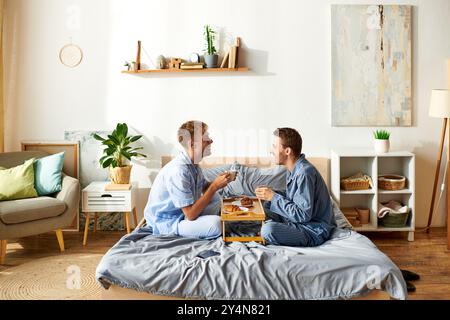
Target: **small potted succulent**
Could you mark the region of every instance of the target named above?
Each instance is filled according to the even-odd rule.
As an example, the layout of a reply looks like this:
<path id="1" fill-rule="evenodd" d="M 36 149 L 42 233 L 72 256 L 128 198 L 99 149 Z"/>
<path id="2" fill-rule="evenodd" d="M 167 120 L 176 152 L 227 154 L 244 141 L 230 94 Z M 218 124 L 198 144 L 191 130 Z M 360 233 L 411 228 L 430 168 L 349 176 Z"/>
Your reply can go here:
<path id="1" fill-rule="evenodd" d="M 217 51 L 214 45 L 215 38 L 216 32 L 208 25 L 206 25 L 205 28 L 204 34 L 206 42 L 205 53 L 204 57 L 206 66 L 208 68 L 213 68 L 217 67 L 218 60 L 218 56 Z"/>
<path id="2" fill-rule="evenodd" d="M 142 135 L 132 136 L 128 136 L 128 127 L 126 123 L 118 123 L 115 130 L 105 138 L 95 134 L 93 136 L 96 140 L 101 141 L 106 148 L 104 150 L 104 156 L 98 161 L 103 168 L 109 168 L 111 181 L 115 184 L 129 184 L 130 180 L 130 175 L 132 166 L 128 164 L 132 157 L 136 157 L 138 156 L 145 157 L 147 156 L 136 151 L 143 149 L 142 147 L 134 148 L 129 145 L 143 137 Z"/>
<path id="3" fill-rule="evenodd" d="M 127 71 L 133 71 L 137 72 L 138 70 L 137 71 L 137 66 L 136 62 L 132 61 L 132 62 L 125 61 L 124 67 L 125 66 L 127 67 Z"/>
<path id="4" fill-rule="evenodd" d="M 390 147 L 390 143 L 389 138 L 390 138 L 390 134 L 388 131 L 384 130 L 377 130 L 373 132 L 375 140 L 374 144 L 375 152 L 378 153 L 385 153 L 389 152 Z"/>

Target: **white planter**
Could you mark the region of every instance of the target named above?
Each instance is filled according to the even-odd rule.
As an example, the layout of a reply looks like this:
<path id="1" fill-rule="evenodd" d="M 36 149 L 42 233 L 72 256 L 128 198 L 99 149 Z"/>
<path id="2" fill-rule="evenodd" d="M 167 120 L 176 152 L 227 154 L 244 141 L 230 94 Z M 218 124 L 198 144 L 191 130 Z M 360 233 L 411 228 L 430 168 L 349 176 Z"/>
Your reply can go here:
<path id="1" fill-rule="evenodd" d="M 379 139 L 375 139 L 374 142 L 374 148 L 376 153 L 385 153 L 389 152 L 390 145 L 390 141 L 389 140 Z"/>

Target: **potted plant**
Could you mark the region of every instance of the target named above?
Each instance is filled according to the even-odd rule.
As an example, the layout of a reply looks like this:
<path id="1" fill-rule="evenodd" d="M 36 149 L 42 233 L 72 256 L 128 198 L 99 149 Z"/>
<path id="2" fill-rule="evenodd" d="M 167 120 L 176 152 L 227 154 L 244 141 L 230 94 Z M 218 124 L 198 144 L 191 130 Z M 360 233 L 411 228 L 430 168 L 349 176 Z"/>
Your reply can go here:
<path id="1" fill-rule="evenodd" d="M 127 67 L 127 71 L 138 71 L 137 68 L 136 62 L 132 61 L 132 62 L 125 61 L 124 67 L 125 66 Z"/>
<path id="2" fill-rule="evenodd" d="M 115 184 L 129 184 L 130 180 L 130 175 L 132 166 L 128 164 L 132 157 L 142 156 L 143 157 L 147 156 L 136 151 L 143 149 L 142 147 L 134 148 L 129 145 L 143 137 L 142 135 L 132 136 L 128 136 L 128 127 L 126 123 L 118 123 L 115 130 L 106 138 L 104 138 L 96 134 L 92 135 L 96 140 L 101 141 L 106 148 L 104 150 L 104 156 L 98 161 L 103 168 L 109 167 L 111 181 Z"/>
<path id="3" fill-rule="evenodd" d="M 206 25 L 205 28 L 204 34 L 206 42 L 205 54 L 204 57 L 207 69 L 208 68 L 213 68 L 217 67 L 218 60 L 218 56 L 217 51 L 214 45 L 215 36 L 216 32 L 208 25 Z"/>
<path id="4" fill-rule="evenodd" d="M 389 137 L 390 139 L 390 134 L 388 131 L 384 130 L 376 130 L 374 133 L 375 142 L 374 143 L 375 152 L 378 153 L 385 153 L 389 152 L 390 144 Z"/>

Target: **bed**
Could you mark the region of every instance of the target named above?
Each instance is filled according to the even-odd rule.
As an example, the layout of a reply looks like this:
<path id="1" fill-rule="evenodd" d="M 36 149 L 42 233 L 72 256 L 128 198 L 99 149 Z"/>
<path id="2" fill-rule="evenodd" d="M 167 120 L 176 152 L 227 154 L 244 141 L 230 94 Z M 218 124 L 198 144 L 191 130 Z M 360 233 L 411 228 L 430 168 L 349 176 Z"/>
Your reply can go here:
<path id="1" fill-rule="evenodd" d="M 106 253 L 97 267 L 96 278 L 103 288 L 102 299 L 149 299 L 153 300 L 170 299 L 262 300 L 285 299 L 312 300 L 335 299 L 407 299 L 406 285 L 399 268 L 366 237 L 350 229 L 341 226 L 335 230 L 331 239 L 319 247 L 305 248 L 266 246 L 254 242 L 225 244 L 222 239 L 205 240 L 182 238 L 171 235 L 154 236 L 150 227 L 144 226 L 125 236 Z M 227 158 L 209 158 L 207 162 L 201 164 L 202 168 L 210 174 L 216 174 L 237 159 Z M 264 158 L 246 158 L 237 160 L 243 167 L 258 170 L 272 170 L 271 162 Z M 329 160 L 325 158 L 309 158 L 328 183 L 329 179 Z M 255 186 L 250 184 L 236 183 L 230 192 L 235 193 L 243 192 Z M 274 185 L 283 184 L 283 177 L 277 170 L 269 184 Z M 198 255 L 206 250 L 218 252 L 217 256 L 202 259 Z M 259 176 L 252 176 L 247 172 L 247 180 L 259 183 Z M 162 158 L 162 165 L 168 162 L 171 158 Z M 342 214 L 335 204 L 335 215 Z"/>

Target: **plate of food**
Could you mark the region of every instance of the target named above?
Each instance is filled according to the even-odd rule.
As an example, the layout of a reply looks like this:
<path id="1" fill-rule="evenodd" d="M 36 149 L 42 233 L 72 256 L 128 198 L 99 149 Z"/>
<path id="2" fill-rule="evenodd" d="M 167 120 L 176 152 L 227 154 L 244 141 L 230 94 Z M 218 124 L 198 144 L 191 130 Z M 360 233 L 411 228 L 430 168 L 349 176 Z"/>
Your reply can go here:
<path id="1" fill-rule="evenodd" d="M 232 204 L 238 206 L 248 208 L 253 207 L 253 200 L 251 198 L 247 197 L 244 197 L 239 200 L 232 202 Z"/>
<path id="2" fill-rule="evenodd" d="M 245 207 L 232 204 L 230 205 L 224 205 L 224 207 L 223 208 L 225 213 L 239 213 L 244 214 L 249 211 L 249 209 Z"/>

